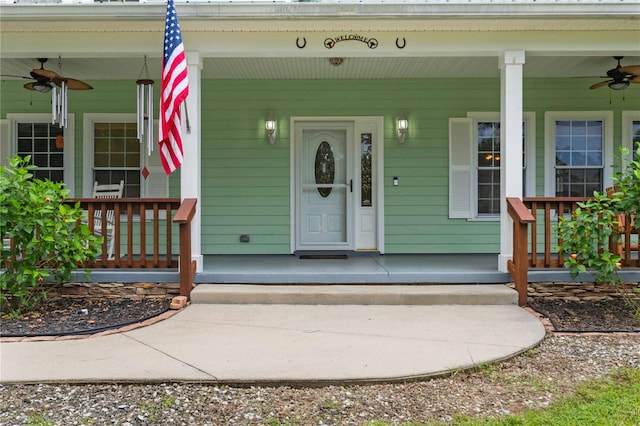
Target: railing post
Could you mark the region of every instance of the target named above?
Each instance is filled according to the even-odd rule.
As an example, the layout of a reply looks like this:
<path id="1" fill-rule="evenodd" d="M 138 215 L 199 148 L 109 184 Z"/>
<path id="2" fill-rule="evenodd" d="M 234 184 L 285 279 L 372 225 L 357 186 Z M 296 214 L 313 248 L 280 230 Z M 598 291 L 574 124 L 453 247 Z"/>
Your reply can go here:
<path id="1" fill-rule="evenodd" d="M 519 306 L 523 306 L 527 304 L 528 281 L 528 227 L 529 223 L 535 223 L 535 219 L 519 198 L 515 197 L 508 197 L 507 202 L 508 212 L 513 222 L 513 249 L 512 260 L 508 261 L 508 269 L 514 281 L 516 290 L 518 294 L 518 302 Z"/>
<path id="2" fill-rule="evenodd" d="M 193 284 L 193 280 L 195 273 L 195 261 L 191 261 L 191 220 L 195 214 L 195 210 L 197 199 L 184 199 L 173 219 L 173 223 L 179 223 L 179 248 L 180 246 L 179 261 L 180 291 L 180 295 L 189 298 Z"/>
<path id="3" fill-rule="evenodd" d="M 190 272 L 191 270 L 191 244 L 190 240 L 191 232 L 191 226 L 190 222 L 179 224 L 180 247 L 179 262 L 180 290 L 180 295 L 189 298 L 192 285 L 192 281 Z"/>
<path id="4" fill-rule="evenodd" d="M 518 292 L 518 303 L 521 307 L 527 304 L 528 288 L 528 256 L 527 252 L 528 240 L 528 224 L 519 222 L 513 222 L 514 230 L 514 250 L 513 254 L 514 262 L 514 278 L 516 291 Z"/>

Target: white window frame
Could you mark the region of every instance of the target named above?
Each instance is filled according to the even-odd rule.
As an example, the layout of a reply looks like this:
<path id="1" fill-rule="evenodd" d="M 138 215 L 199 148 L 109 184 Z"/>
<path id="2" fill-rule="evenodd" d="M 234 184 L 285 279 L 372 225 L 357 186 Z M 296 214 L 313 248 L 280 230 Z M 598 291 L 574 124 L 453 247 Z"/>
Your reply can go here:
<path id="1" fill-rule="evenodd" d="M 622 156 L 622 165 L 623 169 L 628 165 L 630 161 L 633 157 L 633 148 L 632 144 L 633 132 L 633 121 L 640 121 L 640 111 L 622 111 L 622 127 L 621 131 L 622 139 L 622 146 L 629 150 L 629 156 Z"/>
<path id="2" fill-rule="evenodd" d="M 63 171 L 63 179 L 66 189 L 70 191 L 69 197 L 75 197 L 75 115 L 72 113 L 68 113 L 67 118 L 67 124 L 64 131 Z M 17 152 L 17 123 L 51 123 L 52 117 L 50 113 L 9 113 L 6 117 L 9 122 L 8 129 L 8 139 L 10 143 L 8 151 L 9 156 L 14 156 Z"/>
<path id="3" fill-rule="evenodd" d="M 603 186 L 603 190 L 612 185 L 613 170 L 612 166 L 613 158 L 613 133 L 614 115 L 612 111 L 546 111 L 545 116 L 545 196 L 550 197 L 556 197 L 556 179 L 555 156 L 556 152 L 555 141 L 555 137 L 556 121 L 580 121 L 587 120 L 603 122 Z"/>
<path id="4" fill-rule="evenodd" d="M 478 122 L 500 122 L 500 112 L 468 112 L 466 116 L 472 120 L 471 131 L 471 176 L 472 182 L 471 186 L 472 198 L 472 217 L 467 220 L 473 221 L 500 221 L 500 214 L 492 215 L 485 214 L 479 215 L 478 210 L 478 148 L 477 144 L 478 128 Z M 524 157 L 526 163 L 524 163 L 526 180 L 524 191 L 526 196 L 535 194 L 535 147 L 536 137 L 535 126 L 536 128 L 535 112 L 523 112 L 523 121 L 526 129 L 524 149 L 525 149 Z M 503 142 L 502 133 L 501 135 L 501 145 Z"/>

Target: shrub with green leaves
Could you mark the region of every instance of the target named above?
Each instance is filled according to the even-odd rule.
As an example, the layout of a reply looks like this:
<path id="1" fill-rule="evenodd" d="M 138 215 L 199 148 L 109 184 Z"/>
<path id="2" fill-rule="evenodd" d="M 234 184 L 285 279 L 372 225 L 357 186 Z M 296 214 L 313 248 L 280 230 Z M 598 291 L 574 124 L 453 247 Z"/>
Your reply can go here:
<path id="1" fill-rule="evenodd" d="M 572 279 L 576 279 L 579 273 L 589 272 L 593 274 L 597 283 L 617 283 L 619 279 L 617 273 L 619 266 L 620 256 L 609 251 L 609 242 L 614 230 L 618 227 L 617 213 L 614 201 L 605 194 L 594 193 L 593 199 L 580 203 L 570 217 L 559 217 L 557 230 L 559 238 L 562 242 L 558 249 L 565 259 L 565 266 L 569 268 Z"/>
<path id="2" fill-rule="evenodd" d="M 588 272 L 594 276 L 596 283 L 620 285 L 621 281 L 618 273 L 620 268 L 621 257 L 617 254 L 617 250 L 611 250 L 610 241 L 615 247 L 620 241 L 618 215 L 626 215 L 626 223 L 630 223 L 635 216 L 636 227 L 639 219 L 640 205 L 640 147 L 638 147 L 635 159 L 631 158 L 625 168 L 614 176 L 614 187 L 607 193 L 594 193 L 593 198 L 580 204 L 570 217 L 560 217 L 558 222 L 557 231 L 561 244 L 558 248 L 559 252 L 565 259 L 565 266 L 569 269 L 573 280 L 582 272 Z M 622 148 L 621 155 L 629 155 L 628 150 Z"/>
<path id="3" fill-rule="evenodd" d="M 3 240 L 0 264 L 2 271 L 0 275 L 0 309 L 6 314 L 17 315 L 37 305 L 45 296 L 44 285 L 49 282 L 62 283 L 71 279 L 71 272 L 79 268 L 88 260 L 94 261 L 100 250 L 101 238 L 94 236 L 89 230 L 79 204 L 71 205 L 65 202 L 65 198 L 69 193 L 64 184 L 35 178 L 30 171 L 36 167 L 30 164 L 30 157 L 21 158 L 17 156 L 9 159 L 9 166 L 0 167 L 0 234 Z"/>

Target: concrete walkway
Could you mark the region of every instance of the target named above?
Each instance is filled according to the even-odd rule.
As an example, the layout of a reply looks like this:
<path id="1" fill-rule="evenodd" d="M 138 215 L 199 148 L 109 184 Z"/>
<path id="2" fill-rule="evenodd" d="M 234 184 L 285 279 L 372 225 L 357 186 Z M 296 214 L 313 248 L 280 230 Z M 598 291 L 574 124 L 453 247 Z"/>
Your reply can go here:
<path id="1" fill-rule="evenodd" d="M 544 338 L 545 330 L 537 317 L 515 305 L 367 305 L 193 304 L 164 321 L 126 332 L 75 340 L 0 343 L 0 382 L 6 383 L 51 382 L 153 382 L 184 381 L 238 384 L 316 384 L 390 381 L 427 377 L 507 358 L 536 345 Z"/>

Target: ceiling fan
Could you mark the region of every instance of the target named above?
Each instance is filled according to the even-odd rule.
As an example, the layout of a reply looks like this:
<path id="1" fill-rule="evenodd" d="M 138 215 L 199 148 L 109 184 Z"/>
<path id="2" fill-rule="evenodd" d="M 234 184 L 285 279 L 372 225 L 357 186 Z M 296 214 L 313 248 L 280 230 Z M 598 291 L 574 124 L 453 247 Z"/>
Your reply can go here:
<path id="1" fill-rule="evenodd" d="M 53 87 L 51 83 L 55 84 L 56 86 L 61 87 L 63 82 L 69 90 L 91 90 L 93 87 L 79 80 L 62 76 L 55 72 L 50 70 L 44 69 L 44 65 L 48 59 L 46 58 L 39 58 L 37 59 L 40 63 L 40 68 L 34 68 L 30 73 L 30 77 L 24 76 L 9 76 L 12 77 L 16 77 L 36 80 L 33 82 L 27 83 L 23 86 L 25 89 L 45 93 L 51 91 Z"/>
<path id="2" fill-rule="evenodd" d="M 625 90 L 629 85 L 629 83 L 640 84 L 640 65 L 621 66 L 620 61 L 625 57 L 621 56 L 614 56 L 614 58 L 618 63 L 616 67 L 607 71 L 607 77 L 602 77 L 610 79 L 592 85 L 589 89 L 595 89 L 606 85 L 613 90 Z"/>

